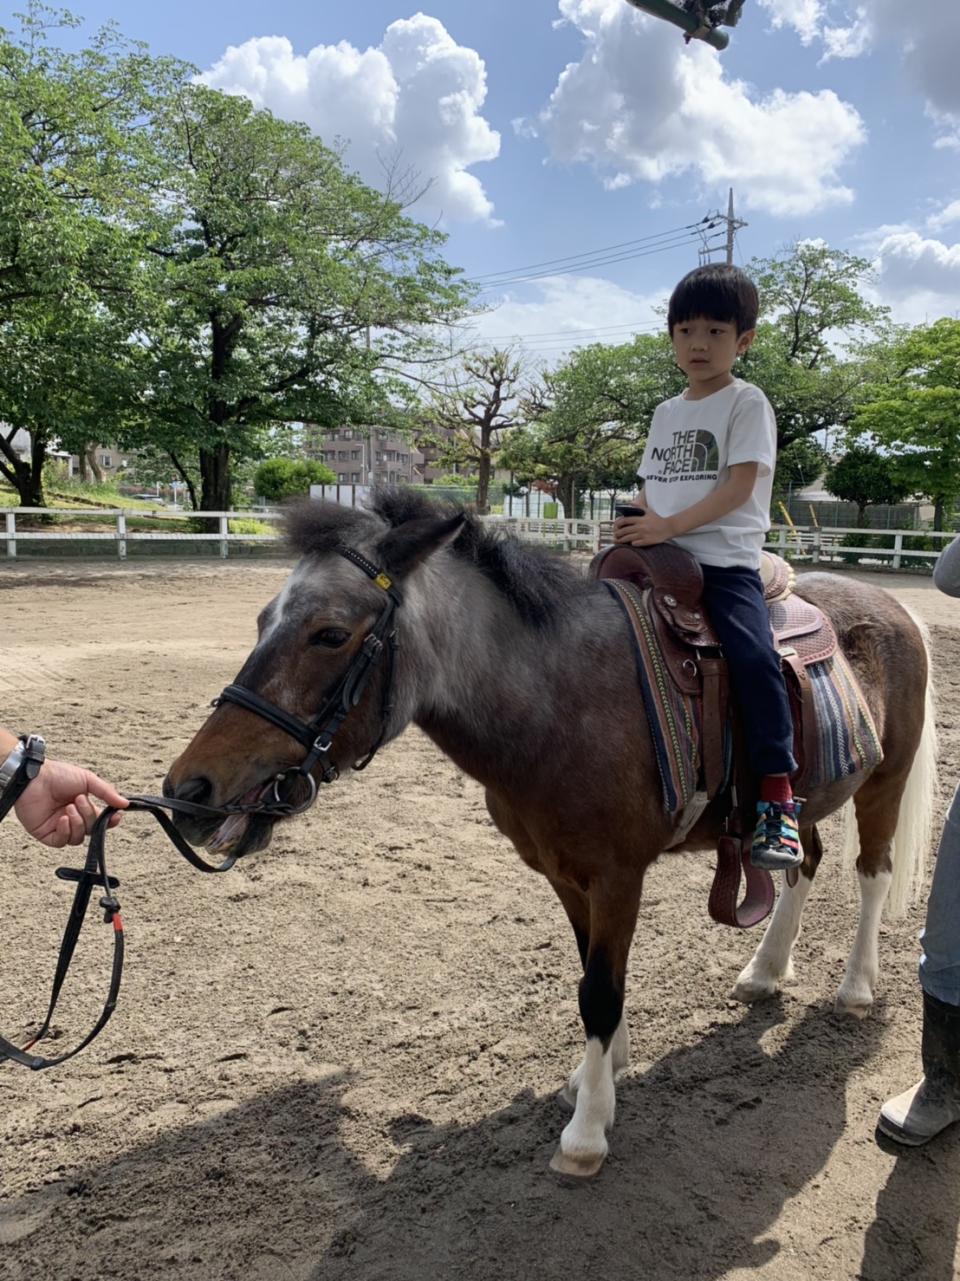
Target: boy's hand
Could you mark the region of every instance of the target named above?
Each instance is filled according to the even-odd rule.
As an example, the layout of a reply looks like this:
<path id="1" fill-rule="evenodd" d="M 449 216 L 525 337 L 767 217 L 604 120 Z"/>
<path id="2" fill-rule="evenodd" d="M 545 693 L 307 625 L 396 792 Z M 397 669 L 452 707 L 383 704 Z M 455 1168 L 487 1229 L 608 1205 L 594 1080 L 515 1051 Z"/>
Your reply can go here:
<path id="1" fill-rule="evenodd" d="M 639 546 L 650 546 L 667 541 L 674 535 L 669 520 L 648 510 L 644 516 L 620 518 L 614 522 L 613 533 L 615 543 Z"/>

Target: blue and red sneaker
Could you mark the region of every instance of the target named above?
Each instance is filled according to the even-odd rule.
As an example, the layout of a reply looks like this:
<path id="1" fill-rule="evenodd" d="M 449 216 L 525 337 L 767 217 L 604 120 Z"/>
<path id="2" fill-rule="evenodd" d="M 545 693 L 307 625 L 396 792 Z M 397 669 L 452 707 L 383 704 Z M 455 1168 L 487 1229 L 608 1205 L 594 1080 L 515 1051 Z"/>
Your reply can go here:
<path id="1" fill-rule="evenodd" d="M 751 848 L 751 862 L 753 866 L 771 871 L 780 871 L 800 866 L 803 860 L 803 852 L 799 841 L 798 819 L 802 803 L 796 798 L 788 802 L 762 800 L 757 803 L 757 822 Z"/>

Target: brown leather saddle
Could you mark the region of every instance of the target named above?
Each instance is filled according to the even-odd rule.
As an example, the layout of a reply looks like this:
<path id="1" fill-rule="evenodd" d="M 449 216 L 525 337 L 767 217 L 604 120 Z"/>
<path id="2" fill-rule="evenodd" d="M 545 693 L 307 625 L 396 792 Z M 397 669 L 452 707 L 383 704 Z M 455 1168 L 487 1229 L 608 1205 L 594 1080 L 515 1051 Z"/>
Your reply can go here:
<path id="1" fill-rule="evenodd" d="M 728 706 L 726 667 L 718 639 L 702 603 L 703 575 L 701 567 L 689 553 L 670 543 L 643 548 L 616 544 L 603 550 L 592 560 L 588 574 L 595 579 L 626 579 L 642 590 L 649 589 L 648 608 L 664 661 L 676 686 L 687 695 L 703 698 L 703 750 L 706 791 L 712 797 L 724 782 L 722 741 Z M 795 712 L 796 758 L 803 762 L 803 740 L 814 728 L 812 699 L 805 669 L 834 655 L 838 641 L 831 622 L 818 608 L 794 594 L 795 571 L 781 558 L 765 552 L 761 569 L 773 638 L 782 658 Z"/>
<path id="2" fill-rule="evenodd" d="M 600 551 L 590 563 L 590 578 L 627 580 L 646 593 L 646 605 L 666 668 L 678 689 L 702 702 L 701 754 L 704 790 L 711 799 L 727 784 L 725 744 L 729 706 L 726 664 L 718 639 L 702 603 L 703 575 L 701 567 L 689 553 L 671 543 L 642 548 L 616 544 Z M 794 571 L 782 558 L 764 552 L 761 574 L 773 637 L 783 663 L 794 720 L 794 754 L 800 766 L 796 779 L 803 780 L 805 756 L 804 743 L 813 744 L 817 723 L 807 667 L 830 658 L 837 650 L 837 637 L 831 622 L 818 608 L 794 594 Z M 748 900 L 737 909 L 740 861 L 738 846 L 734 872 L 729 865 L 725 871 L 724 903 L 716 906 L 717 884 L 711 896 L 711 914 L 724 923 L 742 926 L 757 923 L 772 907 L 773 893 L 769 876 L 750 869 L 746 852 L 742 857 L 748 880 Z M 755 904 L 749 903 L 753 883 Z"/>

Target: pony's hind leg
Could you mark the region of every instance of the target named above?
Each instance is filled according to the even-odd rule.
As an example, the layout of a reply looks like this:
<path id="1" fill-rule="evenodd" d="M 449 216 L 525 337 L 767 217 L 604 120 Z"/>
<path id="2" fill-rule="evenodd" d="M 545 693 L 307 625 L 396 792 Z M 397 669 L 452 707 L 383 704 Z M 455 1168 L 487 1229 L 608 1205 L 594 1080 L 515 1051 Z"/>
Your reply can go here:
<path id="1" fill-rule="evenodd" d="M 891 885 L 893 868 L 891 854 L 899 813 L 901 796 L 905 780 L 874 775 L 853 797 L 860 847 L 856 863 L 861 903 L 860 915 L 855 940 L 835 1002 L 835 1012 L 863 1019 L 872 1007 L 879 968 L 879 934 L 882 910 Z"/>
<path id="2" fill-rule="evenodd" d="M 589 939 L 583 976 L 579 991 L 579 1004 L 587 1039 L 585 1057 L 569 1083 L 577 1090 L 574 1115 L 561 1134 L 560 1146 L 550 1164 L 555 1171 L 582 1177 L 594 1174 L 601 1166 L 608 1150 L 606 1134 L 613 1124 L 615 1110 L 614 1045 L 622 1055 L 626 1052 L 626 1038 L 622 1032 L 624 993 L 627 958 L 639 908 L 640 885 L 620 882 L 591 887 L 589 894 Z"/>
<path id="3" fill-rule="evenodd" d="M 774 995 L 782 984 L 793 980 L 793 948 L 800 932 L 803 908 L 822 856 L 822 847 L 817 827 L 810 826 L 799 831 L 804 858 L 795 886 L 784 883 L 769 924 L 759 945 L 751 960 L 739 975 L 731 994 L 737 1000 L 748 1003 Z"/>

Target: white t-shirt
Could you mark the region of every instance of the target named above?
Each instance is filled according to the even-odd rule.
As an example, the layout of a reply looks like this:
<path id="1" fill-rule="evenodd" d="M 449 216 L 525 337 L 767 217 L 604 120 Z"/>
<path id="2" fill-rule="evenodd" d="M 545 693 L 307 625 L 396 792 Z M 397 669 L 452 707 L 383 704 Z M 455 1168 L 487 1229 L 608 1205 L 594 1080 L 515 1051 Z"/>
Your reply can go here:
<path id="1" fill-rule="evenodd" d="M 644 488 L 648 509 L 665 518 L 694 506 L 728 478 L 730 465 L 753 462 L 759 463 L 758 479 L 747 502 L 713 523 L 676 537 L 674 541 L 705 565 L 759 567 L 763 543 L 770 524 L 770 505 L 776 453 L 776 423 L 772 408 L 760 388 L 736 378 L 732 384 L 704 398 L 691 401 L 680 394 L 656 407 L 638 475 Z"/>

